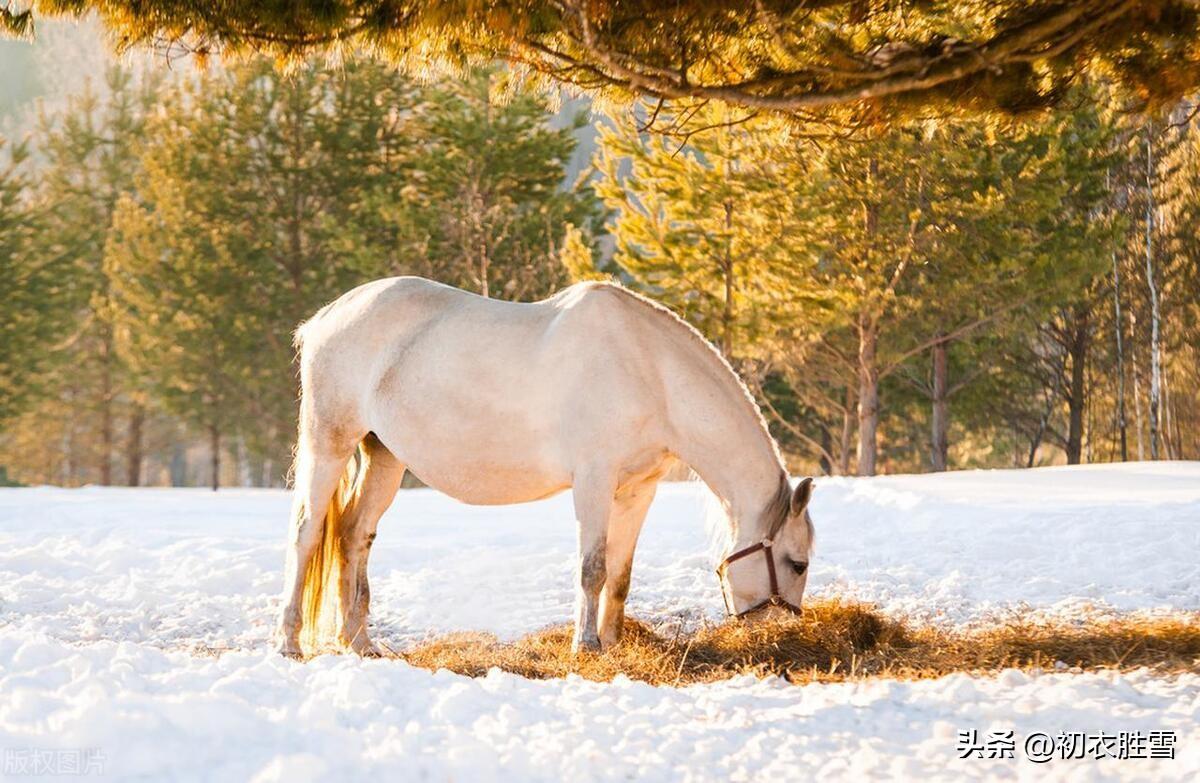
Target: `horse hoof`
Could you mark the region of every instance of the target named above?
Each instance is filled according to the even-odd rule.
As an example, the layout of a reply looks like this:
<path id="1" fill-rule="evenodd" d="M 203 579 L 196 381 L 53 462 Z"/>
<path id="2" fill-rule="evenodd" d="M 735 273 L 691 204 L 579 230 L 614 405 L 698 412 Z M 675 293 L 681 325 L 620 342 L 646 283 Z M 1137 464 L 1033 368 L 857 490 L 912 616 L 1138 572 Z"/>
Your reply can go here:
<path id="1" fill-rule="evenodd" d="M 278 647 L 277 651 L 281 656 L 295 660 L 303 660 L 303 654 L 298 645 L 283 644 Z"/>
<path id="2" fill-rule="evenodd" d="M 593 637 L 594 638 L 574 639 L 572 646 L 573 653 L 586 652 L 590 652 L 597 653 L 601 651 L 602 647 L 599 638 Z"/>
<path id="3" fill-rule="evenodd" d="M 348 651 L 363 658 L 378 658 L 383 657 L 382 649 L 372 640 L 366 636 L 364 631 L 361 630 L 351 638 L 342 638 L 342 643 Z"/>
<path id="4" fill-rule="evenodd" d="M 374 643 L 370 643 L 355 651 L 361 658 L 383 658 L 383 651 L 376 645 Z"/>

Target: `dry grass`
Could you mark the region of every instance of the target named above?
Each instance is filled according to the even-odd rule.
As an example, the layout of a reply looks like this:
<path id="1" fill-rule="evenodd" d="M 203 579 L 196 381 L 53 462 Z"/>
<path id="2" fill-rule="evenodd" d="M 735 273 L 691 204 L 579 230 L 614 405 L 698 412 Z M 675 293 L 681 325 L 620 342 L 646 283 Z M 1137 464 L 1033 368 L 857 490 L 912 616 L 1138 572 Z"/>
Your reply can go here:
<path id="1" fill-rule="evenodd" d="M 1078 624 L 1012 623 L 970 632 L 910 626 L 884 616 L 866 605 L 827 601 L 807 604 L 803 616 L 766 618 L 756 623 L 727 622 L 686 635 L 661 635 L 643 623 L 628 620 L 622 642 L 609 652 L 571 654 L 569 625 L 553 627 L 505 644 L 486 634 L 468 633 L 452 634 L 426 641 L 400 653 L 410 664 L 433 670 L 442 669 L 479 677 L 493 667 L 534 679 L 557 678 L 573 673 L 592 680 L 607 681 L 619 674 L 654 684 L 683 685 L 746 675 L 780 675 L 794 682 L 837 681 L 870 676 L 886 676 L 909 679 L 938 677 L 954 672 L 985 672 L 1008 668 L 1053 668 L 1058 662 L 1083 669 L 1152 667 L 1164 671 L 1200 671 L 1200 614 L 1163 619 L 1128 619 L 1085 621 Z"/>

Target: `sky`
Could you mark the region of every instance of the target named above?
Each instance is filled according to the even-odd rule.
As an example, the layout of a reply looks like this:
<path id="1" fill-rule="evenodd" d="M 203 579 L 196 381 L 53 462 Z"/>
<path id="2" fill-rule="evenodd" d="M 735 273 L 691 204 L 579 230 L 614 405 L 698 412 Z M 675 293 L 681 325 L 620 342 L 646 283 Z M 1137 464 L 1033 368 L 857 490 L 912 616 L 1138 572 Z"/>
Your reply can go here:
<path id="1" fill-rule="evenodd" d="M 30 130 L 35 122 L 39 104 L 51 110 L 90 83 L 94 86 L 102 85 L 105 66 L 117 59 L 105 42 L 99 25 L 92 20 L 82 22 L 42 18 L 37 21 L 34 41 L 0 39 L 0 128 L 0 132 L 17 138 Z M 121 59 L 130 63 L 149 62 L 147 54 L 126 54 Z"/>

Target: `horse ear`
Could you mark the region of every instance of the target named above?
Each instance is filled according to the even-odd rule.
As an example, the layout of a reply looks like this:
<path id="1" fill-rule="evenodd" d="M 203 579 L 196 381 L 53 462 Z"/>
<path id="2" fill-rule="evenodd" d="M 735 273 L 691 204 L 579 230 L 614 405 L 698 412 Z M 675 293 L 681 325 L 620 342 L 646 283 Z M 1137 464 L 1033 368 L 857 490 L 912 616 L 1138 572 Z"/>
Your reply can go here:
<path id="1" fill-rule="evenodd" d="M 814 485 L 812 477 L 806 477 L 797 484 L 792 494 L 790 504 L 790 514 L 794 517 L 798 517 L 802 515 L 806 508 L 811 498 Z"/>

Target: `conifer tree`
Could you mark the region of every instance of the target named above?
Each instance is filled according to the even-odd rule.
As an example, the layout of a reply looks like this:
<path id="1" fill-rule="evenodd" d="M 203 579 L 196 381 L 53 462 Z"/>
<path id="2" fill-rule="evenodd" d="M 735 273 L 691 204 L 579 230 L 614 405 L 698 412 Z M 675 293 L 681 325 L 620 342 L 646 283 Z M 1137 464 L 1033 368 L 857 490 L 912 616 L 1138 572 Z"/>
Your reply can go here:
<path id="1" fill-rule="evenodd" d="M 615 215 L 616 262 L 643 289 L 672 306 L 708 336 L 730 360 L 753 358 L 763 335 L 797 319 L 806 304 L 821 304 L 823 295 L 805 274 L 816 260 L 816 252 L 805 240 L 822 230 L 822 217 L 806 210 L 794 194 L 801 175 L 796 160 L 784 156 L 785 145 L 746 129 L 720 126 L 725 113 L 717 110 L 710 118 L 718 127 L 684 145 L 663 137 L 642 135 L 628 123 L 602 130 L 597 162 L 602 175 L 596 190 Z"/>
<path id="2" fill-rule="evenodd" d="M 208 440 L 214 489 L 220 482 L 222 449 L 237 434 L 256 452 L 275 451 L 291 434 L 295 393 L 290 336 L 296 324 L 339 293 L 372 276 L 381 265 L 362 247 L 347 253 L 343 243 L 354 233 L 356 213 L 377 181 L 397 173 L 386 165 L 405 132 L 403 121 L 394 116 L 411 89 L 397 76 L 387 80 L 380 66 L 351 67 L 340 73 L 315 69 L 286 78 L 264 62 L 204 76 L 170 94 L 148 132 L 153 140 L 142 153 L 145 177 L 135 196 L 124 201 L 108 256 L 108 277 L 117 293 L 129 359 L 149 376 L 159 399 Z"/>
<path id="3" fill-rule="evenodd" d="M 693 109 L 719 101 L 748 113 L 776 113 L 796 122 L 831 120 L 869 124 L 896 117 L 922 117 L 934 112 L 1026 111 L 1064 100 L 1069 85 L 1100 74 L 1146 105 L 1173 101 L 1195 87 L 1200 69 L 1194 54 L 1200 37 L 1200 12 L 1187 0 L 1073 0 L 965 0 L 958 2 L 863 2 L 859 0 L 823 0 L 819 3 L 676 0 L 672 2 L 585 2 L 581 0 L 491 0 L 487 2 L 384 0 L 290 0 L 286 2 L 214 2 L 192 0 L 34 0 L 39 12 L 95 14 L 126 44 L 183 41 L 186 51 L 266 53 L 293 61 L 319 50 L 376 52 L 414 73 L 457 67 L 473 59 L 506 58 L 527 71 L 617 100 L 637 95 L 678 107 L 671 119 L 689 121 Z M 25 33 L 32 24 L 24 3 L 0 8 L 0 31 Z"/>
<path id="4" fill-rule="evenodd" d="M 153 78 L 138 82 L 130 70 L 114 64 L 105 75 L 102 86 L 87 85 L 82 93 L 71 98 L 60 113 L 42 115 L 36 137 L 37 152 L 42 159 L 35 196 L 41 218 L 34 253 L 40 263 L 60 266 L 60 302 L 71 323 L 71 330 L 57 345 L 53 365 L 55 395 L 62 408 L 39 410 L 20 426 L 41 432 L 45 440 L 63 442 L 71 453 L 66 471 L 70 481 L 93 481 L 103 484 L 136 483 L 136 475 L 120 475 L 117 451 L 121 446 L 121 431 L 143 414 L 136 380 L 118 356 L 109 281 L 103 270 L 104 249 L 119 199 L 133 188 L 138 176 L 138 150 L 146 114 L 154 106 L 157 83 Z M 125 440 L 125 449 L 136 453 L 142 445 Z"/>
<path id="5" fill-rule="evenodd" d="M 42 228 L 40 217 L 31 201 L 32 189 L 28 172 L 28 146 L 22 143 L 14 145 L 0 137 L 0 240 L 0 428 L 24 411 L 42 392 L 42 384 L 54 344 L 61 339 L 65 323 L 61 298 L 62 260 L 35 253 L 34 247 Z"/>
<path id="6" fill-rule="evenodd" d="M 171 92 L 149 128 L 141 159 L 145 174 L 134 195 L 122 201 L 106 258 L 128 361 L 148 378 L 155 398 L 209 442 L 214 487 L 219 479 L 221 453 L 243 443 L 251 455 L 283 465 L 294 428 L 296 391 L 291 335 L 297 324 L 346 290 L 380 276 L 418 273 L 479 290 L 484 280 L 495 287 L 484 293 L 519 298 L 545 294 L 566 274 L 557 256 L 571 227 L 580 229 L 574 244 L 588 246 L 594 206 L 586 191 L 563 191 L 563 172 L 573 144 L 570 133 L 549 130 L 543 105 L 527 98 L 496 106 L 479 93 L 485 75 L 457 87 L 423 88 L 382 65 L 360 61 L 335 70 L 315 67 L 284 77 L 267 62 L 250 62 L 200 78 Z M 486 252 L 485 277 L 475 278 L 481 251 Z"/>
<path id="7" fill-rule="evenodd" d="M 850 437 L 857 431 L 853 460 L 860 475 L 876 472 L 883 383 L 899 372 L 929 396 L 927 453 L 935 470 L 948 466 L 949 399 L 975 377 L 963 368 L 951 379 L 950 347 L 960 340 L 983 338 L 1052 292 L 1061 296 L 1090 279 L 1097 258 L 1106 258 L 1104 227 L 1092 214 L 1104 196 L 1105 130 L 1086 109 L 1068 119 L 1005 135 L 990 129 L 953 124 L 915 126 L 847 141 L 778 144 L 755 132 L 723 126 L 684 145 L 626 130 L 607 130 L 601 137 L 599 192 L 616 214 L 617 261 L 641 286 L 674 305 L 734 355 L 767 357 L 770 379 L 760 398 L 787 438 L 795 439 L 830 471 L 847 472 L 851 464 Z M 930 373 L 914 371 L 917 361 L 928 363 Z"/>
<path id="8" fill-rule="evenodd" d="M 439 279 L 488 296 L 524 300 L 545 296 L 567 281 L 566 270 L 556 262 L 569 231 L 590 246 L 598 214 L 588 186 L 564 182 L 564 171 L 576 144 L 573 132 L 586 118 L 580 114 L 572 127 L 550 128 L 546 104 L 528 93 L 504 95 L 501 74 L 493 69 L 472 71 L 464 79 L 443 84 L 424 93 L 426 103 L 418 123 L 423 149 L 414 161 L 403 204 L 391 204 L 413 256 L 424 260 Z"/>
<path id="9" fill-rule="evenodd" d="M 1106 175 L 1113 164 L 1114 124 L 1090 104 L 1014 130 L 990 142 L 971 128 L 954 133 L 938 150 L 944 150 L 941 176 L 936 179 L 940 203 L 950 198 L 958 204 L 949 220 L 939 220 L 941 237 L 917 275 L 926 292 L 913 329 L 929 350 L 929 371 L 924 389 L 931 402 L 931 465 L 936 471 L 947 468 L 949 398 L 993 364 L 967 346 L 976 368 L 982 359 L 985 369 L 967 372 L 957 380 L 948 375 L 948 353 L 955 344 L 980 338 L 993 347 L 995 333 L 1025 328 L 1047 311 L 1046 303 L 1083 301 L 1076 292 L 1086 291 L 1107 268 L 1106 260 L 1115 248 L 1119 225 L 1104 209 L 1107 200 Z M 1078 457 L 1085 401 L 1082 387 L 1067 385 L 1077 427 L 1064 439 L 1064 449 Z M 1087 346 L 1075 335 L 1065 339 L 1077 354 Z M 1080 356 L 1080 371 L 1087 356 Z"/>

